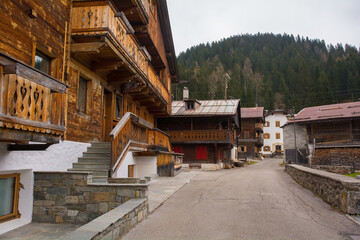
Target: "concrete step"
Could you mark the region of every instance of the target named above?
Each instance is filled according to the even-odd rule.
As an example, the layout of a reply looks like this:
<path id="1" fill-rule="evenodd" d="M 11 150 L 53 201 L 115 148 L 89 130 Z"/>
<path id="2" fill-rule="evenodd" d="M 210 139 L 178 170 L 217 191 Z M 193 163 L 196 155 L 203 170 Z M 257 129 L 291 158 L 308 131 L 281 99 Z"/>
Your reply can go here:
<path id="1" fill-rule="evenodd" d="M 72 169 L 68 169 L 68 171 L 77 172 L 92 172 L 92 177 L 102 177 L 107 178 L 108 176 L 108 174 L 109 170 L 98 170 L 90 171 L 87 169 L 78 169 L 70 168 Z"/>
<path id="2" fill-rule="evenodd" d="M 78 160 L 79 163 L 88 163 L 97 164 L 95 163 L 100 164 L 110 164 L 110 157 L 79 157 Z"/>
<path id="3" fill-rule="evenodd" d="M 102 152 L 85 152 L 83 153 L 83 157 L 104 157 L 104 158 L 106 157 L 110 159 L 111 154 L 110 151 L 106 152 L 106 151 Z"/>
<path id="4" fill-rule="evenodd" d="M 94 178 L 93 176 L 92 181 L 92 183 L 108 183 L 108 178 Z"/>
<path id="5" fill-rule="evenodd" d="M 87 150 L 88 153 L 111 153 L 111 148 L 103 147 L 88 147 Z"/>
<path id="6" fill-rule="evenodd" d="M 77 162 L 79 163 L 73 163 L 73 169 L 79 169 L 92 171 L 103 170 L 109 170 L 110 166 L 110 163 L 107 164 L 103 163 L 83 163 Z"/>
<path id="7" fill-rule="evenodd" d="M 91 145 L 91 147 L 97 147 L 106 148 L 110 149 L 111 147 L 111 142 L 92 142 Z"/>

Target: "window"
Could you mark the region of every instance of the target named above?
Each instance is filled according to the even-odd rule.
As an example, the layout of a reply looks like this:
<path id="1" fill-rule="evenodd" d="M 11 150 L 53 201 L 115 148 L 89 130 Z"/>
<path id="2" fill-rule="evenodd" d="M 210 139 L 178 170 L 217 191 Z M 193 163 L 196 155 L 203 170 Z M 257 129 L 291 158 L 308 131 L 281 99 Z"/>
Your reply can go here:
<path id="1" fill-rule="evenodd" d="M 265 127 L 269 127 L 270 125 L 271 124 L 267 121 L 265 121 L 264 125 Z"/>
<path id="2" fill-rule="evenodd" d="M 196 159 L 199 160 L 207 160 L 207 147 L 205 146 L 196 146 Z"/>
<path id="3" fill-rule="evenodd" d="M 183 153 L 183 148 L 179 146 L 174 146 L 172 149 L 173 152 L 176 153 Z"/>
<path id="4" fill-rule="evenodd" d="M 8 221 L 9 220 L 20 217 L 20 215 L 18 211 L 19 191 L 20 187 L 20 174 L 10 174 L 8 175 L 0 175 L 0 222 Z"/>
<path id="5" fill-rule="evenodd" d="M 134 171 L 135 165 L 128 165 L 128 176 L 129 178 L 133 178 L 134 176 Z"/>
<path id="6" fill-rule="evenodd" d="M 239 152 L 247 152 L 247 147 L 245 146 L 240 146 L 239 148 Z"/>
<path id="7" fill-rule="evenodd" d="M 187 109 L 194 109 L 194 102 L 192 101 L 190 101 L 186 103 L 187 105 Z"/>
<path id="8" fill-rule="evenodd" d="M 270 134 L 268 133 L 264 133 L 263 137 L 264 135 L 264 139 L 270 139 Z"/>
<path id="9" fill-rule="evenodd" d="M 34 68 L 35 68 L 47 74 L 50 74 L 50 66 L 51 58 L 49 57 L 45 54 L 37 50 L 36 49 L 35 57 L 35 61 Z"/>
<path id="10" fill-rule="evenodd" d="M 118 95 L 116 95 L 116 102 L 115 117 L 118 119 L 120 119 L 123 113 L 121 112 L 123 112 L 122 107 L 122 96 Z"/>
<path id="11" fill-rule="evenodd" d="M 280 139 L 280 133 L 276 133 L 276 139 Z"/>
<path id="12" fill-rule="evenodd" d="M 78 98 L 78 110 L 81 112 L 86 113 L 87 107 L 88 101 L 89 103 L 89 96 L 88 96 L 90 93 L 89 89 L 89 85 L 90 81 L 89 81 L 84 78 L 80 76 L 79 79 Z"/>
<path id="13" fill-rule="evenodd" d="M 280 121 L 276 121 L 276 123 L 275 121 L 276 127 L 280 127 Z"/>
<path id="14" fill-rule="evenodd" d="M 246 139 L 250 138 L 250 134 L 249 131 L 244 131 L 244 138 Z"/>
<path id="15" fill-rule="evenodd" d="M 264 152 L 268 152 L 272 150 L 271 149 L 270 146 L 264 146 L 263 149 Z"/>

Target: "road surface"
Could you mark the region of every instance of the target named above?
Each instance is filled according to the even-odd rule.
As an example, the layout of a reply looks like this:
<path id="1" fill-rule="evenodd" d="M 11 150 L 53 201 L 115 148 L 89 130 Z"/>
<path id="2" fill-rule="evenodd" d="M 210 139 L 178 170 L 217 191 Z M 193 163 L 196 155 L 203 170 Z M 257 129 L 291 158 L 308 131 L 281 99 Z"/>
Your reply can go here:
<path id="1" fill-rule="evenodd" d="M 307 239 L 325 240 L 338 239 L 351 239 L 349 235 L 360 235 L 360 226 L 345 215 L 340 213 L 311 192 L 298 185 L 284 170 L 280 165 L 282 159 L 267 159 L 244 168 L 236 168 L 228 170 L 201 172 L 193 180 L 178 191 L 161 206 L 122 238 L 127 240 L 144 239 L 227 239 Z"/>

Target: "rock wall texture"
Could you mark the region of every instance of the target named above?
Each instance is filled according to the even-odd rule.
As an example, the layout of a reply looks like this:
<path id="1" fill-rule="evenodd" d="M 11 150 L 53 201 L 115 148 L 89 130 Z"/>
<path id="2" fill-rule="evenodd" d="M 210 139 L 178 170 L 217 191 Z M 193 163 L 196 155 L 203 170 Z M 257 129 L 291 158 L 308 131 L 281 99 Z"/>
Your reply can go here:
<path id="1" fill-rule="evenodd" d="M 321 170 L 333 173 L 337 173 L 344 174 L 351 173 L 355 172 L 355 170 L 353 166 L 346 166 L 328 165 L 312 165 L 311 168 L 319 170 Z"/>
<path id="2" fill-rule="evenodd" d="M 91 175 L 88 173 L 62 172 L 34 172 L 34 183 L 33 222 L 58 223 L 63 223 L 84 224 L 89 222 L 103 214 L 134 198 L 147 198 L 147 184 L 91 184 Z"/>
<path id="3" fill-rule="evenodd" d="M 360 180 L 353 178 L 341 175 L 313 169 L 301 166 L 290 164 L 286 164 L 285 170 L 294 180 L 304 187 L 312 191 L 321 198 L 332 206 L 337 208 L 345 213 L 352 214 L 360 214 Z"/>

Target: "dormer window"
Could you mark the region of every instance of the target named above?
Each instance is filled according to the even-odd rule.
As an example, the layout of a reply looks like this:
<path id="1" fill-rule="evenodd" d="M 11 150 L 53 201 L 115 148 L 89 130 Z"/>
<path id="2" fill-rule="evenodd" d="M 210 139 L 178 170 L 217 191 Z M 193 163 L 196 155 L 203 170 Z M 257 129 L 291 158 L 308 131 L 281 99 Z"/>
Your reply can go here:
<path id="1" fill-rule="evenodd" d="M 194 109 L 194 102 L 190 101 L 192 102 L 188 102 L 186 103 L 188 111 L 190 109 Z"/>
<path id="2" fill-rule="evenodd" d="M 184 100 L 185 104 L 186 110 L 195 110 L 199 107 L 201 103 L 196 100 Z"/>

